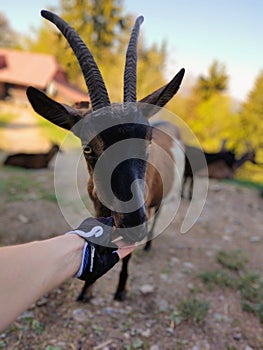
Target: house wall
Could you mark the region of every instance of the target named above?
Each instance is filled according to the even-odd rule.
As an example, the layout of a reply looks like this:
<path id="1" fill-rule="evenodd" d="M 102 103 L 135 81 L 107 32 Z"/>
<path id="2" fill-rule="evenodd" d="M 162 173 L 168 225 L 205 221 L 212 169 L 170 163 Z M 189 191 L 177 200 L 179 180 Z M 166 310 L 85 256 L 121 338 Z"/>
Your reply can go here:
<path id="1" fill-rule="evenodd" d="M 58 69 L 53 79 L 56 81 L 60 82 L 61 83 L 68 83 L 68 80 L 66 72 L 60 69 Z"/>

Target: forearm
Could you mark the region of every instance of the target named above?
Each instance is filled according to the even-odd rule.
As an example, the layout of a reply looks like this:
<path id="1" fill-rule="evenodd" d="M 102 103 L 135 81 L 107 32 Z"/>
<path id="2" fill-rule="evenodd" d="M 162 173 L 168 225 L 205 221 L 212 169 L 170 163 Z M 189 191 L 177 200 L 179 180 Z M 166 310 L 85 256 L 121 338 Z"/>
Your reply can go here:
<path id="1" fill-rule="evenodd" d="M 76 235 L 63 235 L 58 237 L 43 241 L 38 241 L 22 245 L 0 248 L 0 311 L 0 329 L 4 328 L 22 312 L 28 308 L 35 301 L 44 294 L 59 285 L 77 272 L 81 262 L 84 240 Z"/>

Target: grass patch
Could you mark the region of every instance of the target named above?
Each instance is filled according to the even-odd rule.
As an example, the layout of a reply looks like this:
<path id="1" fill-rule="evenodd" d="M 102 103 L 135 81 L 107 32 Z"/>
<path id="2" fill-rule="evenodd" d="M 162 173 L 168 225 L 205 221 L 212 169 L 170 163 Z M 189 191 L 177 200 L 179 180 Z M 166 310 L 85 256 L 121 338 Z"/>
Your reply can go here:
<path id="1" fill-rule="evenodd" d="M 223 251 L 219 251 L 216 256 L 216 259 L 218 263 L 219 263 L 224 267 L 230 270 L 238 272 L 239 271 L 244 269 L 248 260 L 243 254 L 241 250 L 234 250 L 227 252 Z"/>
<path id="2" fill-rule="evenodd" d="M 241 295 L 241 302 L 243 310 L 245 311 L 254 313 L 259 319 L 262 324 L 263 322 L 263 282 L 258 273 L 253 272 L 249 273 L 243 275 L 240 279 L 238 287 Z"/>
<path id="3" fill-rule="evenodd" d="M 17 118 L 17 115 L 15 114 L 4 112 L 6 113 L 0 113 L 0 128 L 3 128 L 12 121 Z"/>
<path id="4" fill-rule="evenodd" d="M 247 179 L 228 179 L 226 180 L 221 180 L 224 182 L 231 183 L 229 184 L 237 185 L 243 187 L 259 190 L 262 189 L 263 183 L 259 181 L 255 181 Z"/>
<path id="5" fill-rule="evenodd" d="M 191 296 L 191 297 L 185 299 L 181 301 L 177 304 L 177 309 L 179 313 L 180 317 L 183 321 L 188 321 L 199 325 L 203 323 L 208 313 L 209 309 L 209 304 L 205 301 L 200 300 L 196 297 L 195 296 Z"/>
<path id="6" fill-rule="evenodd" d="M 224 269 L 219 269 L 211 271 L 206 271 L 199 274 L 199 277 L 206 286 L 212 291 L 215 287 L 219 287 L 223 289 L 226 288 L 232 288 L 236 287 L 236 279 L 233 275 L 228 272 L 223 270 Z"/>
<path id="7" fill-rule="evenodd" d="M 230 252 L 219 251 L 216 257 L 217 262 L 222 265 L 223 268 L 212 271 L 204 271 L 198 275 L 201 280 L 209 289 L 213 289 L 216 287 L 224 288 L 226 287 L 240 292 L 240 300 L 242 308 L 244 311 L 253 313 L 258 317 L 261 323 L 263 323 L 263 280 L 257 272 L 247 270 L 247 264 L 248 260 L 240 250 L 228 251 Z"/>
<path id="8" fill-rule="evenodd" d="M 240 278 L 238 288 L 240 291 L 242 298 L 252 302 L 263 302 L 263 282 L 260 277 L 259 274 L 252 272 L 253 273 L 249 273 L 245 274 Z"/>
<path id="9" fill-rule="evenodd" d="M 43 118 L 39 117 L 38 116 L 37 121 L 38 125 L 43 136 L 50 140 L 51 142 L 60 144 L 63 143 L 63 146 L 66 147 L 71 148 L 76 147 L 80 147 L 80 142 L 78 138 L 76 137 L 70 132 L 59 127 L 55 125 Z"/>
<path id="10" fill-rule="evenodd" d="M 27 195 L 33 186 L 31 179 L 25 176 L 17 175 L 11 175 L 6 179 L 2 179 L 0 185 L 0 191 L 1 195 L 5 195 L 8 202 L 22 200 L 24 199 L 25 195 Z"/>
<path id="11" fill-rule="evenodd" d="M 55 193 L 53 188 L 47 188 L 44 183 L 33 177 L 34 174 L 27 170 L 20 170 L 12 171 L 7 173 L 7 177 L 1 179 L 0 186 L 0 195 L 4 197 L 6 202 L 25 201 L 23 200 L 32 201 L 41 199 L 45 200 L 55 202 L 57 201 Z"/>
<path id="12" fill-rule="evenodd" d="M 241 302 L 242 308 L 244 311 L 252 313 L 256 315 L 259 319 L 262 324 L 263 324 L 263 303 L 252 303 L 245 300 L 244 300 Z"/>

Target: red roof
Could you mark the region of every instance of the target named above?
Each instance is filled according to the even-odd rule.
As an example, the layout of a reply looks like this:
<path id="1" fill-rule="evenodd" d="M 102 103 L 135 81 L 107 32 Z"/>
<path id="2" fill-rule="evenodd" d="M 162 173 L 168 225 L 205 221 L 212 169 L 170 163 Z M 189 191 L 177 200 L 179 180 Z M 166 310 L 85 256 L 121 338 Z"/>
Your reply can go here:
<path id="1" fill-rule="evenodd" d="M 23 85 L 32 85 L 38 88 L 44 89 L 53 78 L 56 72 L 61 69 L 61 68 L 53 56 L 44 54 L 40 54 L 22 51 L 18 51 L 7 49 L 0 48 L 0 57 L 5 57 L 5 65 L 0 70 L 0 81 L 14 84 Z"/>
<path id="2" fill-rule="evenodd" d="M 35 53 L 23 51 L 18 51 L 10 49 L 0 48 L 0 82 L 24 86 L 26 87 L 31 85 L 37 88 L 44 90 L 48 87 L 51 82 L 55 83 L 56 88 L 59 94 L 61 94 L 71 101 L 74 102 L 82 100 L 89 100 L 89 95 L 68 82 L 65 71 L 63 69 L 52 55 Z"/>

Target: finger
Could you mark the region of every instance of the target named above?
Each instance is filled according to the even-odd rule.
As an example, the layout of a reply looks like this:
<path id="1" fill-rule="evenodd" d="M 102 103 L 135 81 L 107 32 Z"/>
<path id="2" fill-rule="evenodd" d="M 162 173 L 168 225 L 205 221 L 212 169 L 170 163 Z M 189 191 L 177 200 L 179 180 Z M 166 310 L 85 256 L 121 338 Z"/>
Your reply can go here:
<path id="1" fill-rule="evenodd" d="M 121 238 L 118 239 L 112 242 L 116 243 L 115 244 L 119 246 L 119 248 L 124 248 L 124 247 L 126 248 L 133 247 L 137 244 L 133 243 L 129 243 L 125 241 Z"/>
<path id="2" fill-rule="evenodd" d="M 115 244 L 119 246 L 119 250 L 118 248 L 117 252 L 119 256 L 121 260 L 122 259 L 133 252 L 135 250 L 136 246 L 135 244 L 127 246 L 127 243 L 123 241 L 120 241 Z"/>

